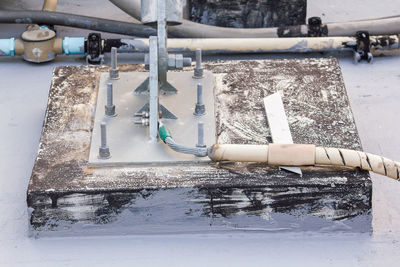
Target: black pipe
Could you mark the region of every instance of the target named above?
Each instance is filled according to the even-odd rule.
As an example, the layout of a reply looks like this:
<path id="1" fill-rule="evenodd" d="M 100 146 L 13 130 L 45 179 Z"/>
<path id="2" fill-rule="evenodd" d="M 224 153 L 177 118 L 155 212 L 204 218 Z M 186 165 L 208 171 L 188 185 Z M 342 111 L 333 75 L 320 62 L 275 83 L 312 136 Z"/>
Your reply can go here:
<path id="1" fill-rule="evenodd" d="M 38 11 L 22 11 L 0 10 L 0 23 L 19 24 L 36 24 L 57 25 L 92 30 L 113 33 L 133 36 L 142 37 L 148 37 L 152 35 L 157 35 L 157 31 L 151 27 L 138 24 L 118 21 L 84 16 L 58 12 Z"/>

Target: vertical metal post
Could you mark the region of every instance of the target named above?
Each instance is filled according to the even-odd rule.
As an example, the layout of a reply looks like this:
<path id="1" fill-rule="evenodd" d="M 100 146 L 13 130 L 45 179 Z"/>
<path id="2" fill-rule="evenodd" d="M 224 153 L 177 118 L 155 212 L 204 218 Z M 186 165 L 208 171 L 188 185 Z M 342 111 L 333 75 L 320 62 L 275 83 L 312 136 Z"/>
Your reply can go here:
<path id="1" fill-rule="evenodd" d="M 158 62 L 157 37 L 152 35 L 150 38 L 150 49 L 149 54 L 150 58 L 149 67 L 150 71 L 149 76 L 149 87 L 150 91 L 149 102 L 149 137 L 151 142 L 157 142 L 158 138 L 158 130 L 159 108 L 159 93 L 158 70 Z"/>
<path id="2" fill-rule="evenodd" d="M 157 0 L 157 10 L 158 14 L 157 25 L 158 49 L 158 77 L 161 84 L 167 83 L 168 60 L 167 45 L 167 29 L 166 6 L 166 0 Z"/>

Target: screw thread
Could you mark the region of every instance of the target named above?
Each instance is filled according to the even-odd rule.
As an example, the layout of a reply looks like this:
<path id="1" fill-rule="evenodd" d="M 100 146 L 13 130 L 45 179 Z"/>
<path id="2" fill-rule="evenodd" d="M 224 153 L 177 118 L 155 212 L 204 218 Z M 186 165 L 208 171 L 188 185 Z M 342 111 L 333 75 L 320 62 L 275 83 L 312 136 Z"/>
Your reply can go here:
<path id="1" fill-rule="evenodd" d="M 106 134 L 106 124 L 107 123 L 103 122 L 101 124 L 101 146 L 102 148 L 106 148 L 107 146 L 106 137 L 107 139 Z"/>
<path id="2" fill-rule="evenodd" d="M 204 123 L 202 122 L 198 122 L 198 141 L 197 146 L 199 147 L 203 147 L 204 145 Z"/>
<path id="3" fill-rule="evenodd" d="M 195 53 L 196 55 L 196 69 L 200 69 L 202 68 L 201 63 L 202 65 L 202 52 L 200 48 L 197 48 Z"/>
<path id="4" fill-rule="evenodd" d="M 109 107 L 113 106 L 113 84 L 111 83 L 107 83 L 107 106 Z"/>
<path id="5" fill-rule="evenodd" d="M 112 47 L 111 50 L 111 67 L 112 69 L 116 69 L 117 67 L 117 49 L 116 47 Z"/>
<path id="6" fill-rule="evenodd" d="M 203 104 L 202 97 L 203 99 L 203 88 L 202 84 L 198 84 L 197 87 L 197 104 L 201 104 L 199 105 Z"/>

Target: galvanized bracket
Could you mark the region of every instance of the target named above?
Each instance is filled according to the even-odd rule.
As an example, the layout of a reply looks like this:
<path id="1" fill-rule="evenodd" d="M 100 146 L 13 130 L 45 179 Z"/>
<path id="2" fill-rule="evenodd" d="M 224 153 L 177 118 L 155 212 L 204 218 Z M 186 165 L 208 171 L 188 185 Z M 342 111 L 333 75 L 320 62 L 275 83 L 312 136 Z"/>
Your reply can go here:
<path id="1" fill-rule="evenodd" d="M 177 93 L 177 89 L 173 86 L 167 81 L 163 82 L 160 82 L 160 90 L 164 93 Z M 137 94 L 148 93 L 149 91 L 149 78 L 146 78 L 135 90 L 134 92 Z"/>
<path id="2" fill-rule="evenodd" d="M 157 58 L 158 62 L 158 81 L 160 85 L 160 90 L 167 93 L 176 93 L 179 91 L 167 81 L 167 77 L 168 67 L 169 58 L 167 50 L 167 19 L 166 15 L 167 11 L 166 2 L 165 0 L 158 0 L 157 3 L 157 46 L 158 54 Z M 146 80 L 135 89 L 135 93 L 141 93 L 149 91 L 149 82 L 147 78 Z M 151 61 L 151 54 L 150 59 Z M 183 57 L 182 60 L 183 63 Z"/>
<path id="3" fill-rule="evenodd" d="M 167 108 L 166 109 L 164 105 L 160 104 L 159 107 L 160 108 L 159 113 L 159 117 L 163 119 L 178 119 L 176 115 L 175 115 L 170 111 Z M 143 107 L 138 110 L 137 113 L 149 112 L 149 103 L 146 103 Z"/>

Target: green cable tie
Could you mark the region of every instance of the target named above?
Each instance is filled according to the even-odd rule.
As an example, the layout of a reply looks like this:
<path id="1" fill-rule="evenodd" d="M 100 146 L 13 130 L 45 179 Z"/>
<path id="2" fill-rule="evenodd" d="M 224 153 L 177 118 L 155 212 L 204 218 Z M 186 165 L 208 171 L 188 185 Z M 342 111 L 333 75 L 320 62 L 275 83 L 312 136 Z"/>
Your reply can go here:
<path id="1" fill-rule="evenodd" d="M 166 125 L 165 127 L 164 125 L 160 127 L 159 130 L 159 135 L 162 141 L 165 143 L 165 139 L 168 137 L 171 137 L 171 133 L 170 132 L 166 127 Z"/>

